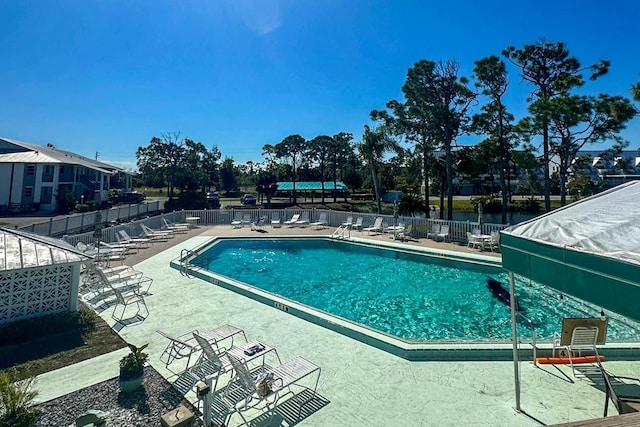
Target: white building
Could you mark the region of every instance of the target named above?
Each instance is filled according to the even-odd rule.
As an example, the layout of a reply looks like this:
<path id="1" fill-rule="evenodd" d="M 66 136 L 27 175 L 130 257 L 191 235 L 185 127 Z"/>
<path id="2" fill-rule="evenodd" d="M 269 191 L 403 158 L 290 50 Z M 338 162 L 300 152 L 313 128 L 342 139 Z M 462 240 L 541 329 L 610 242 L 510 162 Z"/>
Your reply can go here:
<path id="1" fill-rule="evenodd" d="M 33 210 L 54 211 L 57 207 L 56 196 L 60 190 L 67 190 L 74 194 L 78 202 L 93 200 L 97 205 L 108 200 L 111 176 L 120 175 L 123 191 L 130 191 L 132 184 L 132 173 L 108 164 L 87 158 L 71 152 L 58 149 L 52 145 L 40 146 L 0 137 L 0 207 L 0 211 L 10 211 Z"/>

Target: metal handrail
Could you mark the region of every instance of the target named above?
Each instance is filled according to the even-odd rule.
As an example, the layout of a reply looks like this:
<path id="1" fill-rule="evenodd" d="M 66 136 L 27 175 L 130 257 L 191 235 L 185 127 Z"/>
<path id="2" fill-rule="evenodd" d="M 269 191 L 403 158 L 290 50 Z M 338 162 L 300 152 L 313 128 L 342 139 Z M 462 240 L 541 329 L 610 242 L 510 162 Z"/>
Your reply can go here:
<path id="1" fill-rule="evenodd" d="M 180 271 L 179 269 L 180 274 L 185 276 L 189 278 L 188 270 L 188 265 L 189 259 L 193 252 L 189 249 L 182 249 L 180 255 Z"/>
<path id="2" fill-rule="evenodd" d="M 515 315 L 519 316 L 527 322 L 532 332 L 532 339 L 531 344 L 533 348 L 533 362 L 534 366 L 537 366 L 537 361 L 536 363 L 537 355 L 536 336 L 535 327 L 533 326 L 533 322 L 528 318 L 521 312 L 517 311 Z"/>

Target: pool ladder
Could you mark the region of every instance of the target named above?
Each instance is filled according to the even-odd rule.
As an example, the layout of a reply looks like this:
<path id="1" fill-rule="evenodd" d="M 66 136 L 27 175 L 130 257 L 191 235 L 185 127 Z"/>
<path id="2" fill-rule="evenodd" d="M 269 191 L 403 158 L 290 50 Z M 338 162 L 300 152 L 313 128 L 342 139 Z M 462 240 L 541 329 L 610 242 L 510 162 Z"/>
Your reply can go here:
<path id="1" fill-rule="evenodd" d="M 350 240 L 350 233 L 351 227 L 347 225 L 341 225 L 332 233 L 332 238 L 337 238 L 335 239 L 342 238 L 342 239 L 349 238 Z M 344 235 L 346 234 L 348 230 L 348 237 Z"/>
<path id="2" fill-rule="evenodd" d="M 182 249 L 180 255 L 180 268 L 179 270 L 180 274 L 189 278 L 189 260 L 193 254 L 193 251 L 188 249 Z"/>

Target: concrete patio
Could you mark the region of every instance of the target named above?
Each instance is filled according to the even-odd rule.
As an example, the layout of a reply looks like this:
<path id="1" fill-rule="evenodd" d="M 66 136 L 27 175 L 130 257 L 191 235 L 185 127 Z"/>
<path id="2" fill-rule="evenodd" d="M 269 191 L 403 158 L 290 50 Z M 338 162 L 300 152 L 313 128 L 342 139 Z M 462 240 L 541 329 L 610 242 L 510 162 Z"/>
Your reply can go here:
<path id="1" fill-rule="evenodd" d="M 605 398 L 599 377 L 588 372 L 586 377 L 574 378 L 568 366 L 535 366 L 529 361 L 521 362 L 522 407 L 528 416 L 515 413 L 513 362 L 410 362 L 199 279 L 188 278 L 168 266 L 169 262 L 180 255 L 180 250 L 192 248 L 215 236 L 231 235 L 242 236 L 256 235 L 249 228 L 233 229 L 229 226 L 199 227 L 184 236 L 134 255 L 127 262 L 154 279 L 150 295 L 145 298 L 150 314 L 142 323 L 125 326 L 115 324 L 111 317 L 111 308 L 99 314 L 127 341 L 139 345 L 147 343 L 151 365 L 171 382 L 183 366 L 179 361 L 166 368 L 159 358 L 168 341 L 155 332 L 158 328 L 175 336 L 196 329 L 203 331 L 227 322 L 245 330 L 249 339 L 258 339 L 275 347 L 283 362 L 297 355 L 304 356 L 322 368 L 317 392 L 327 402 L 315 412 L 298 421 L 303 426 L 437 426 L 457 425 L 526 426 L 538 424 L 553 424 L 602 417 Z M 118 361 L 127 350 L 119 351 L 38 376 L 39 399 L 45 401 L 118 375 Z M 331 235 L 333 229 L 314 230 L 310 228 L 266 227 L 263 235 L 312 234 Z M 608 369 L 618 375 L 637 376 L 640 362 L 613 361 L 605 363 Z M 477 254 L 479 252 L 454 243 L 435 242 L 422 239 L 406 243 Z M 364 233 L 353 232 L 360 237 L 389 241 L 389 235 L 368 236 Z M 230 425 L 237 425 L 242 419 L 234 415 Z M 289 421 L 277 420 L 279 425 L 292 425 Z M 495 257 L 500 255 L 487 252 L 482 255 Z M 195 395 L 191 393 L 186 396 L 195 402 Z"/>

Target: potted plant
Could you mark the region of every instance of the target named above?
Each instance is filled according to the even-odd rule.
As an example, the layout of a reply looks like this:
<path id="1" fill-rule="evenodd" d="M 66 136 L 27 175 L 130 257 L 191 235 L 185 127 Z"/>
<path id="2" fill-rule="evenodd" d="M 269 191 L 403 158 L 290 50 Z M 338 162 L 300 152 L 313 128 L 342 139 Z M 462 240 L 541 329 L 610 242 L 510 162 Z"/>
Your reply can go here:
<path id="1" fill-rule="evenodd" d="M 123 392 L 130 392 L 137 389 L 142 385 L 144 365 L 149 356 L 143 351 L 148 345 L 148 343 L 140 347 L 127 343 L 128 346 L 131 350 L 131 352 L 120 360 L 119 369 L 119 383 L 120 387 Z"/>

